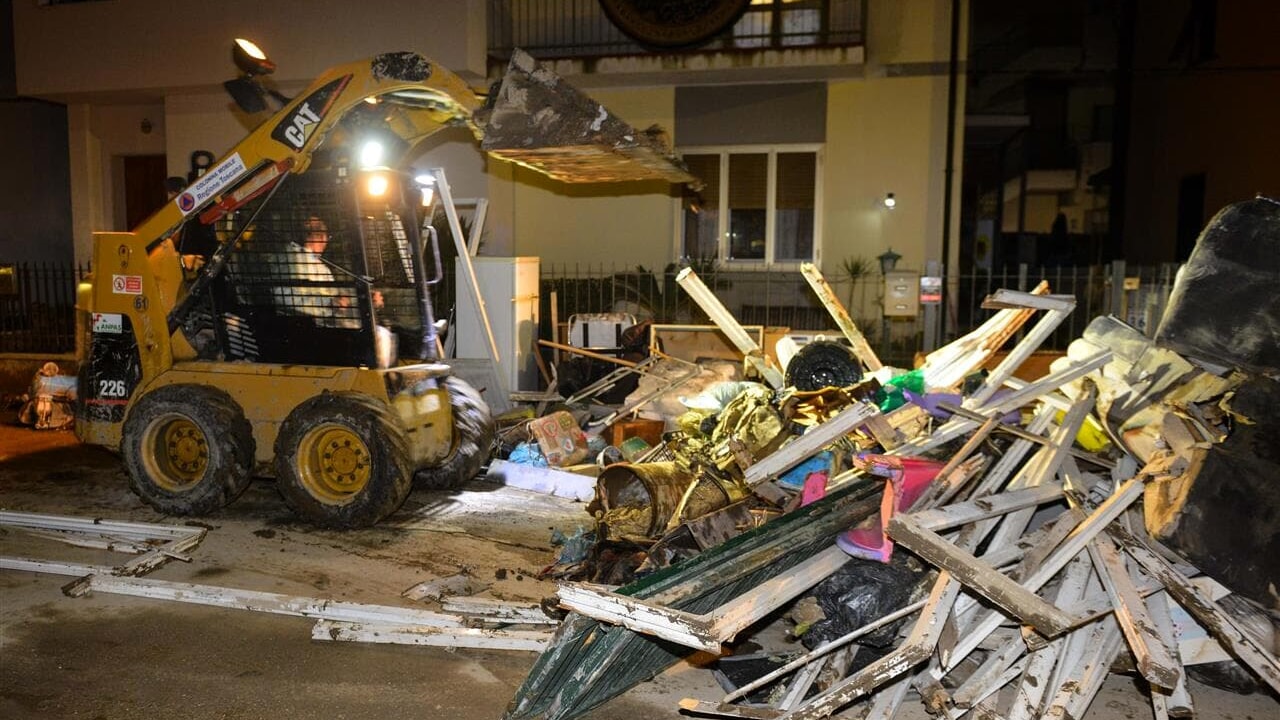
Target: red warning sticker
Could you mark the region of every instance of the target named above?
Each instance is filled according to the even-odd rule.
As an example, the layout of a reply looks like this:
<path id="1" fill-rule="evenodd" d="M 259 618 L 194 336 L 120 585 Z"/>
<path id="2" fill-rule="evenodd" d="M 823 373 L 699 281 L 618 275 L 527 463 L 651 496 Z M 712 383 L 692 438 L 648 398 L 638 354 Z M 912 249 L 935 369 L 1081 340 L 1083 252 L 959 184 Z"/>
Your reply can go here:
<path id="1" fill-rule="evenodd" d="M 143 291 L 142 282 L 142 276 L 134 275 L 112 275 L 112 293 L 117 294 L 141 295 Z"/>

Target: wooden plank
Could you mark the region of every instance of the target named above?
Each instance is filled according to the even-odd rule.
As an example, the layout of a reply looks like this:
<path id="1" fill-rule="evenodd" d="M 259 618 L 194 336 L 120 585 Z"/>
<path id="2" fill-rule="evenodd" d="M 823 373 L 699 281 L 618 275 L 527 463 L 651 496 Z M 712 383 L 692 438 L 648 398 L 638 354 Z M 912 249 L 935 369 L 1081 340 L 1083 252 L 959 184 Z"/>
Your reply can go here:
<path id="1" fill-rule="evenodd" d="M 163 539 L 169 540 L 187 537 L 193 534 L 203 534 L 205 529 L 197 527 L 103 520 L 99 518 L 83 518 L 74 516 L 30 513 L 11 511 L 0 511 L 0 525 L 101 535 L 110 535 L 133 540 Z"/>
<path id="2" fill-rule="evenodd" d="M 1080 361 L 1075 362 L 997 400 L 993 400 L 993 405 L 971 409 L 987 418 L 1001 416 L 1035 400 L 1039 397 L 1081 377 L 1107 364 L 1113 356 L 1110 350 L 1103 350 Z M 917 455 L 946 443 L 978 427 L 979 421 L 953 417 L 927 437 L 914 439 L 896 448 L 891 454 Z"/>
<path id="3" fill-rule="evenodd" d="M 81 577 L 97 574 L 109 574 L 116 569 L 110 566 L 69 563 L 30 558 L 5 556 L 0 558 L 0 570 L 13 570 L 76 577 Z"/>
<path id="4" fill-rule="evenodd" d="M 1181 672 L 1175 686 L 1167 691 L 1155 687 L 1151 689 L 1153 708 L 1169 717 L 1182 718 L 1194 717 L 1194 706 L 1187 685 L 1187 673 Z M 1170 616 L 1168 603 L 1172 600 L 1162 591 L 1150 600 L 1148 607 L 1153 624 L 1163 644 L 1170 649 L 1171 656 L 1181 667 L 1182 661 L 1173 624 Z"/>
<path id="5" fill-rule="evenodd" d="M 1147 607 L 1135 588 L 1127 566 L 1111 540 L 1106 535 L 1094 538 L 1088 548 L 1096 572 L 1115 608 L 1115 618 L 1136 661 L 1138 671 L 1152 685 L 1170 689 L 1176 686 L 1182 675 L 1180 664 L 1173 658 L 1169 649 L 1161 640 Z"/>
<path id="6" fill-rule="evenodd" d="M 484 621 L 522 624 L 559 625 L 559 620 L 548 616 L 537 602 L 516 602 L 487 598 L 453 596 L 442 601 L 442 610 L 447 613 L 478 616 Z"/>
<path id="7" fill-rule="evenodd" d="M 1072 625 L 1073 618 L 1036 595 L 1034 591 L 1020 585 L 970 553 L 954 545 L 916 522 L 912 517 L 899 515 L 890 520 L 887 531 L 894 540 L 934 565 L 948 571 L 958 580 L 1013 616 L 1051 637 L 1060 634 Z"/>
<path id="8" fill-rule="evenodd" d="M 807 262 L 801 264 L 801 273 L 830 315 L 837 326 L 849 341 L 855 353 L 867 368 L 873 372 L 880 370 L 883 365 L 861 331 L 857 327 L 845 308 L 833 291 L 816 265 Z"/>
<path id="9" fill-rule="evenodd" d="M 1039 589 L 1085 549 L 1089 541 L 1108 526 L 1142 495 L 1144 485 L 1140 479 L 1134 478 L 1125 483 L 1121 488 L 1102 503 L 1068 535 L 1067 539 L 1021 582 L 1023 587 L 1033 592 Z M 999 611 L 989 611 L 969 629 L 947 664 L 949 670 L 966 657 L 983 639 L 1000 625 L 1004 617 Z"/>
<path id="10" fill-rule="evenodd" d="M 1253 671 L 1276 692 L 1280 692 L 1280 661 L 1239 626 L 1238 622 L 1184 576 L 1176 571 L 1168 562 L 1154 553 L 1137 537 L 1118 527 L 1114 527 L 1109 530 L 1113 538 L 1149 573 L 1164 585 L 1171 596 L 1214 636 L 1225 649 Z"/>
<path id="11" fill-rule="evenodd" d="M 345 622 L 321 619 L 313 626 L 312 640 L 414 645 L 456 648 L 466 648 L 539 652 L 546 649 L 552 633 L 544 631 L 524 631 L 469 628 L 448 628 L 412 625 L 392 625 Z"/>
<path id="12" fill-rule="evenodd" d="M 965 399 L 964 404 L 969 408 L 979 407 L 986 403 L 1003 384 L 1065 319 L 1074 307 L 1074 300 L 1067 309 L 1058 308 L 1050 309 L 999 364 L 988 375 L 981 386 Z M 1043 301 L 1048 299 L 1039 298 Z"/>
<path id="13" fill-rule="evenodd" d="M 1107 618 L 1093 625 L 1085 646 L 1085 652 L 1080 665 L 1071 667 L 1071 674 L 1058 688 L 1042 716 L 1045 720 L 1071 720 L 1082 717 L 1104 682 L 1115 656 L 1121 649 L 1123 642 L 1120 630 L 1111 618 Z"/>
<path id="14" fill-rule="evenodd" d="M 1025 488 L 983 497 L 963 503 L 956 503 L 943 507 L 906 514 L 921 527 L 937 532 L 985 519 L 1004 515 L 1014 511 L 1037 506 L 1060 499 L 1063 494 L 1062 486 L 1054 482 L 1043 485 Z"/>
<path id="15" fill-rule="evenodd" d="M 744 480 L 750 485 L 757 485 L 770 479 L 817 453 L 825 447 L 851 432 L 869 418 L 878 414 L 879 410 L 872 404 L 856 402 L 826 421 L 811 428 L 803 434 L 751 466 L 744 474 Z"/>
<path id="16" fill-rule="evenodd" d="M 316 598 L 230 588 L 138 578 L 125 578 L 106 575 L 93 575 L 88 582 L 90 591 L 124 595 L 278 614 L 363 623 L 378 623 L 396 625 L 418 625 L 440 627 L 462 627 L 461 618 L 423 610 L 390 606 L 371 605 Z"/>
<path id="17" fill-rule="evenodd" d="M 692 268 L 684 268 L 676 277 L 676 281 L 690 296 L 744 356 L 747 362 L 754 366 L 769 385 L 776 390 L 784 388 L 785 383 L 782 373 L 770 364 L 760 348 L 715 295 L 701 280 Z"/>
<path id="18" fill-rule="evenodd" d="M 707 613 L 695 614 L 669 608 L 658 603 L 620 595 L 602 588 L 582 583 L 561 583 L 557 592 L 562 606 L 596 620 L 626 627 L 637 632 L 652 635 L 689 647 L 716 654 L 721 654 L 723 643 L 835 572 L 849 560 L 849 556 L 833 545 L 784 574 L 773 578 Z"/>

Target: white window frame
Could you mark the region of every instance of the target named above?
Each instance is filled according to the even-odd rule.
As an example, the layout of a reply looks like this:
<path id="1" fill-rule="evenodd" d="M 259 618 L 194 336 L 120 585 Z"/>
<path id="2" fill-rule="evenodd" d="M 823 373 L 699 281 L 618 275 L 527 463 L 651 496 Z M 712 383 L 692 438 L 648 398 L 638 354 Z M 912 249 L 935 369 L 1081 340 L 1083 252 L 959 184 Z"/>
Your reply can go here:
<path id="1" fill-rule="evenodd" d="M 804 261 L 821 265 L 823 210 L 824 144 L 802 144 L 689 146 L 678 149 L 681 154 L 719 154 L 719 196 L 717 200 L 717 250 L 716 263 L 727 268 L 747 270 L 754 269 L 798 269 Z M 811 152 L 815 154 L 815 178 L 813 258 L 806 260 L 775 260 L 777 161 L 778 153 L 792 153 Z M 728 214 L 727 210 L 729 187 L 729 159 L 731 154 L 767 154 L 767 187 L 765 259 L 729 259 Z M 683 257 L 684 213 L 682 200 L 676 199 L 674 253 L 676 257 Z"/>

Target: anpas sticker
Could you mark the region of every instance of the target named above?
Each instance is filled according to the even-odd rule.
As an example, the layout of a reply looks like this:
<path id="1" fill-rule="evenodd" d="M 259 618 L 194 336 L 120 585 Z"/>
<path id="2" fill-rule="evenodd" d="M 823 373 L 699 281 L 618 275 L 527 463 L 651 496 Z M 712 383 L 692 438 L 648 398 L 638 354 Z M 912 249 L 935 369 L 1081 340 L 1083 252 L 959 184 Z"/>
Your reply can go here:
<path id="1" fill-rule="evenodd" d="M 219 193 L 243 174 L 247 170 L 239 154 L 235 153 L 210 169 L 195 182 L 183 191 L 175 200 L 184 217 Z"/>
<path id="2" fill-rule="evenodd" d="M 142 295 L 143 290 L 142 283 L 142 276 L 138 275 L 112 275 L 112 293 L 117 294 Z"/>
<path id="3" fill-rule="evenodd" d="M 123 332 L 123 317 L 121 314 L 107 313 L 94 313 L 93 318 L 92 331 L 96 333 L 108 333 L 119 334 Z"/>

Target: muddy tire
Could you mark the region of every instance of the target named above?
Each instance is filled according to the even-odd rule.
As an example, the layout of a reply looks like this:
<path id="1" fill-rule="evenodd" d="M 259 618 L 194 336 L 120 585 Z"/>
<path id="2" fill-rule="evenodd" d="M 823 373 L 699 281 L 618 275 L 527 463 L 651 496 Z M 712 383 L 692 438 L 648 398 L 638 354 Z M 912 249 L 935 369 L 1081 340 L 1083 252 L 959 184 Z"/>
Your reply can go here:
<path id="1" fill-rule="evenodd" d="M 325 393 L 306 400 L 292 411 L 281 425 L 275 444 L 275 466 L 278 487 L 287 504 L 304 520 L 323 527 L 345 529 L 371 526 L 397 510 L 407 498 L 412 488 L 412 465 L 404 430 L 383 402 L 358 393 Z"/>
<path id="2" fill-rule="evenodd" d="M 450 454 L 438 465 L 419 470 L 415 479 L 421 486 L 434 489 L 446 489 L 460 487 L 479 474 L 493 447 L 496 434 L 495 425 L 488 406 L 477 391 L 465 381 L 456 377 L 447 377 L 442 382 L 442 386 L 448 393 L 453 416 L 454 438 Z"/>
<path id="3" fill-rule="evenodd" d="M 202 515 L 216 512 L 239 496 L 251 483 L 255 452 L 252 429 L 236 402 L 224 391 L 201 385 L 170 385 L 148 392 L 136 401 L 124 424 L 121 450 L 133 493 L 159 512 L 172 515 Z"/>

